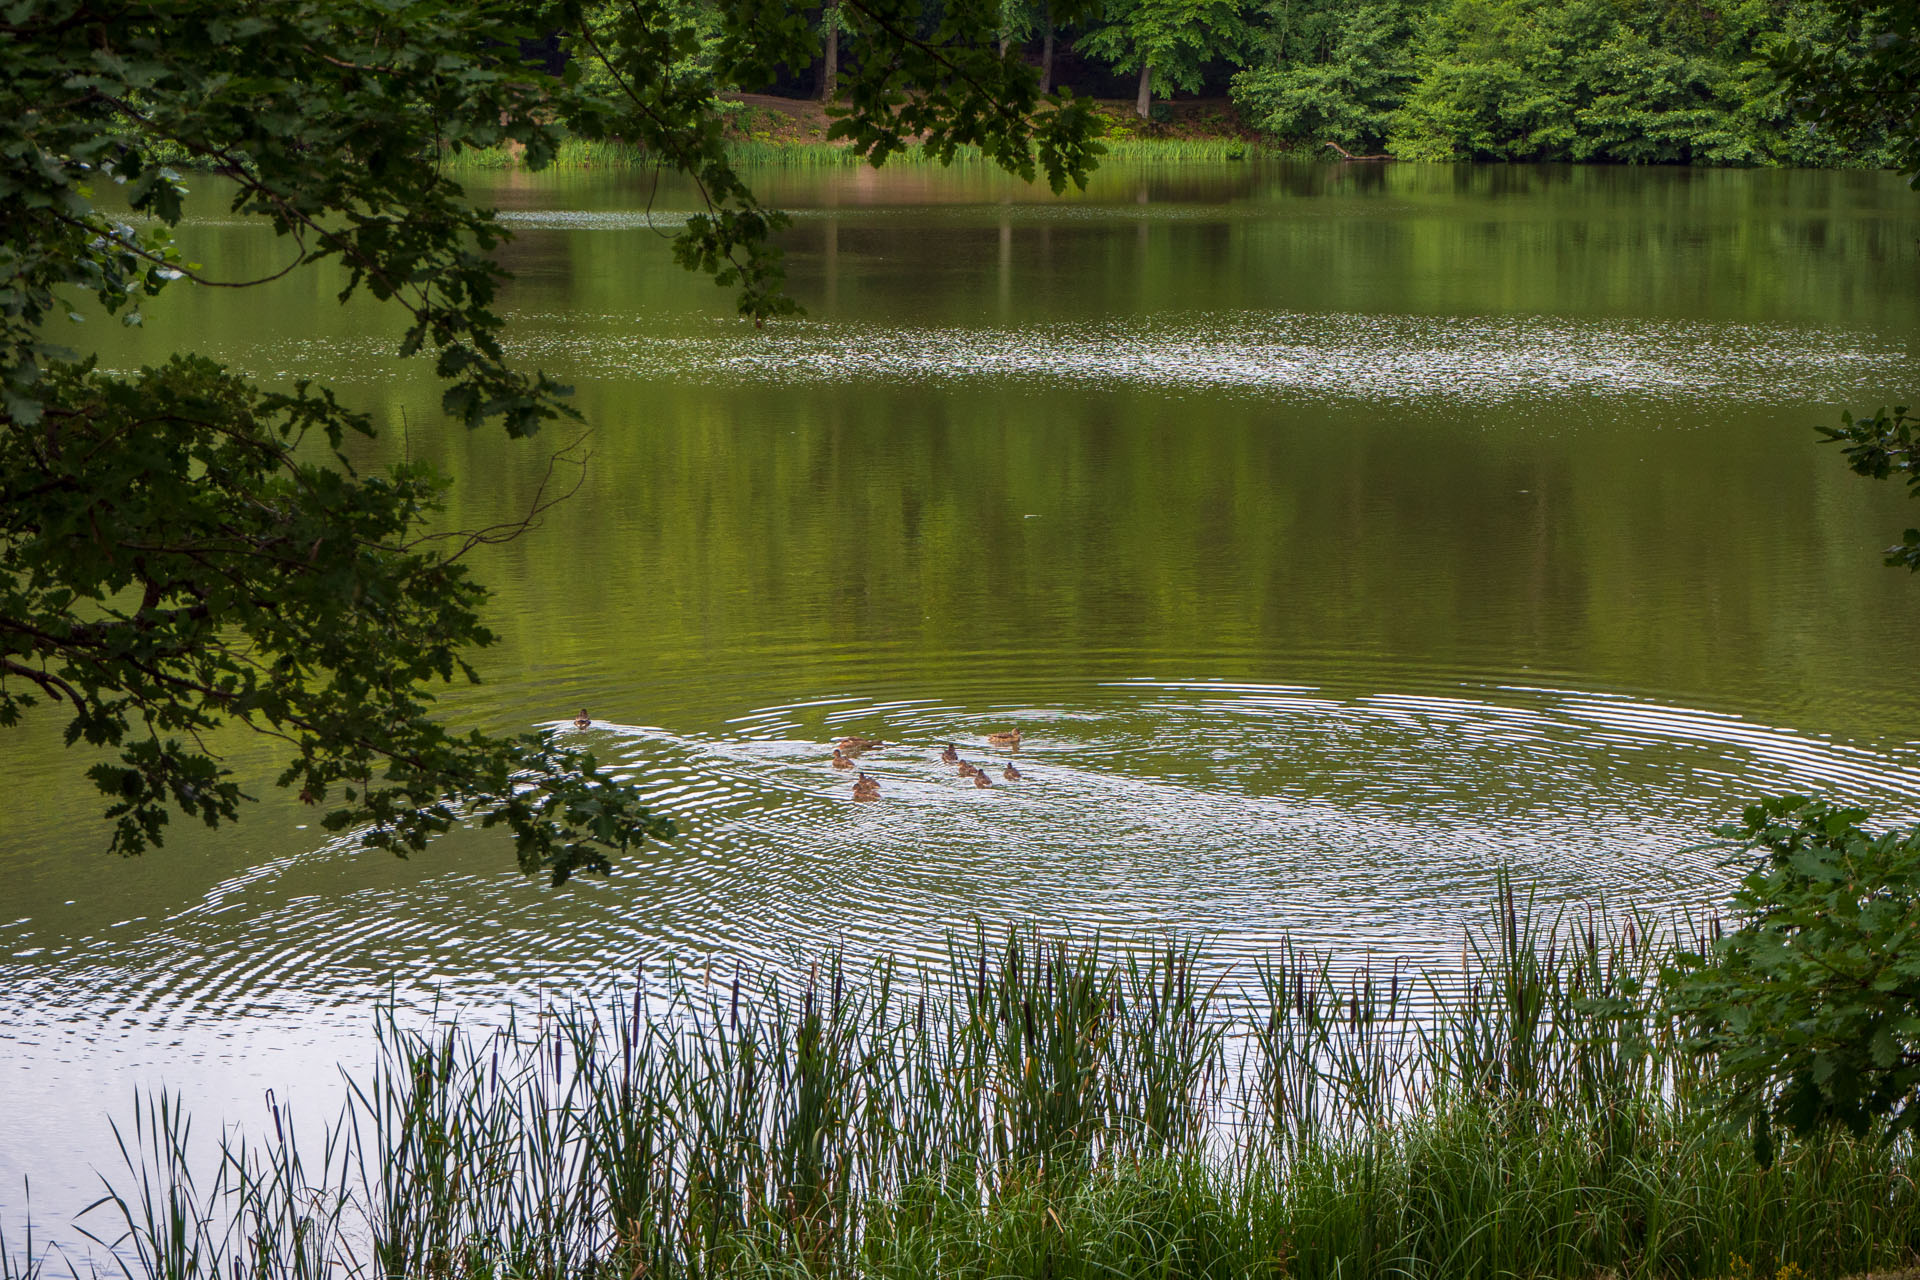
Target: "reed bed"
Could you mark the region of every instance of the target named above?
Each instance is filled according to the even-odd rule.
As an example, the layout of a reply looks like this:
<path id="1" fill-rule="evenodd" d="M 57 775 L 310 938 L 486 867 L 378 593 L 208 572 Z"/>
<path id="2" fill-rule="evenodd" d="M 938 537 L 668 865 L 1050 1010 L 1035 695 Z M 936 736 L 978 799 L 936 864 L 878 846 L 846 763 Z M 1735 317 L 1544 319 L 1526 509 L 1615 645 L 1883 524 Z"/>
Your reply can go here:
<path id="1" fill-rule="evenodd" d="M 1638 920 L 1536 918 L 1505 885 L 1488 926 L 1468 939 L 1459 971 L 1338 973 L 1327 960 L 1284 948 L 1236 983 L 1209 980 L 1201 947 L 1175 938 L 1112 943 L 1022 931 L 954 939 L 943 964 L 912 968 L 825 956 L 804 975 L 674 973 L 614 1004 L 565 1006 L 487 1033 L 378 1020 L 379 1063 L 314 1149 L 303 1151 L 284 1106 L 251 1144 L 229 1135 L 198 1165 L 187 1112 L 166 1095 L 141 1100 L 121 1137 L 125 1168 L 86 1219 L 108 1262 L 130 1277 L 621 1277 L 1339 1277 L 1516 1277 L 1844 1275 L 1911 1262 L 1920 1243 L 1920 1199 L 1907 1175 L 1908 1140 L 1835 1137 L 1789 1145 L 1766 1170 L 1713 1106 L 1712 1064 L 1693 1057 L 1649 993 L 1672 938 Z M 49 1264 L 28 1251 L 0 1272 L 31 1277 Z"/>

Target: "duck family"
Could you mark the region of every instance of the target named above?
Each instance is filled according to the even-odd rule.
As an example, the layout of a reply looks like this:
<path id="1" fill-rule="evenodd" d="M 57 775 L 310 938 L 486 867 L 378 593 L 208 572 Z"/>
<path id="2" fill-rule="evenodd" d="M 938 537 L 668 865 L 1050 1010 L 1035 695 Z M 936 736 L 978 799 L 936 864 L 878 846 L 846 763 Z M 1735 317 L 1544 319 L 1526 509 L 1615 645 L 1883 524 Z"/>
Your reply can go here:
<path id="1" fill-rule="evenodd" d="M 854 758 L 866 751 L 886 745 L 881 739 L 847 735 L 834 744 L 830 762 L 832 768 L 843 771 L 854 769 Z M 970 778 L 977 789 L 988 789 L 995 785 L 987 771 L 961 757 L 954 742 L 947 742 L 939 755 L 940 762 L 956 766 L 960 778 Z M 852 798 L 857 801 L 877 801 L 880 797 L 880 782 L 864 771 L 860 771 L 853 785 Z M 984 739 L 991 745 L 1018 751 L 1021 739 L 1021 731 L 1017 728 L 989 733 Z M 582 708 L 572 722 L 576 730 L 587 730 L 593 723 L 587 710 Z M 1002 777 L 1008 782 L 1019 781 L 1023 775 L 1009 759 L 1002 770 Z"/>
<path id="2" fill-rule="evenodd" d="M 960 778 L 971 779 L 977 789 L 991 789 L 995 784 L 988 771 L 963 758 L 954 742 L 946 742 L 938 758 L 944 764 L 954 765 Z M 854 768 L 854 758 L 864 751 L 885 745 L 882 740 L 849 735 L 834 743 L 830 764 L 836 771 Z M 880 798 L 880 783 L 862 770 L 853 784 L 853 798 L 857 801 L 874 801 Z M 1021 739 L 1021 731 L 1017 728 L 989 733 L 984 738 L 991 745 L 1018 751 Z M 1009 759 L 1000 774 L 1008 782 L 1020 781 L 1023 775 Z"/>

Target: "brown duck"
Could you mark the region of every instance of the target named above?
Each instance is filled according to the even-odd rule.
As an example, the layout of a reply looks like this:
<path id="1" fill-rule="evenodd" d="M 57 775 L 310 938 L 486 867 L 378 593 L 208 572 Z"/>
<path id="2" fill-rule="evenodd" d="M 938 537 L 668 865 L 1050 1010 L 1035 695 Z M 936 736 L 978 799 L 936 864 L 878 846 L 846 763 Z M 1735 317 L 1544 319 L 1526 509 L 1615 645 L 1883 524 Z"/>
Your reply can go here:
<path id="1" fill-rule="evenodd" d="M 831 762 L 833 768 L 840 770 L 852 769 L 854 761 L 840 747 L 835 747 Z"/>
<path id="2" fill-rule="evenodd" d="M 1010 730 L 991 733 L 987 735 L 987 741 L 994 746 L 1007 747 L 1017 750 L 1020 746 L 1021 738 L 1021 731 L 1017 727 Z"/>
<path id="3" fill-rule="evenodd" d="M 877 801 L 880 797 L 880 790 L 878 782 L 862 771 L 858 777 L 853 787 L 853 798 L 857 801 Z"/>
<path id="4" fill-rule="evenodd" d="M 884 745 L 882 740 L 872 739 L 856 736 L 846 736 L 837 742 L 837 747 L 850 755 L 856 755 L 866 750 Z"/>
<path id="5" fill-rule="evenodd" d="M 973 776 L 974 784 L 977 788 L 990 788 L 994 785 L 986 770 L 976 770 Z"/>
<path id="6" fill-rule="evenodd" d="M 976 766 L 962 758 L 957 765 L 957 771 L 960 777 L 975 777 L 981 772 Z"/>
<path id="7" fill-rule="evenodd" d="M 1006 781 L 1017 781 L 1021 779 L 1022 775 L 1010 760 L 1003 770 L 1003 776 Z"/>
<path id="8" fill-rule="evenodd" d="M 948 742 L 939 758 L 944 762 L 950 764 L 957 764 L 960 758 L 954 743 Z"/>
<path id="9" fill-rule="evenodd" d="M 575 728 L 579 730 L 584 730 L 591 727 L 592 722 L 585 708 L 582 708 L 573 722 Z"/>

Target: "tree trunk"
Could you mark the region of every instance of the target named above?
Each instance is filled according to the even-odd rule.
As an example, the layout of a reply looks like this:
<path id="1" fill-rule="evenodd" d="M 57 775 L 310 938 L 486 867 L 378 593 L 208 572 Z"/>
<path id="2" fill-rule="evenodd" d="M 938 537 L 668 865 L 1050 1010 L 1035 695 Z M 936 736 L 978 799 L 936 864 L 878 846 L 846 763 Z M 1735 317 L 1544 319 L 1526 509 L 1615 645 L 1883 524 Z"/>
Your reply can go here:
<path id="1" fill-rule="evenodd" d="M 1150 120 L 1151 90 L 1151 68 L 1149 63 L 1143 61 L 1139 76 L 1136 114 L 1143 120 Z"/>
<path id="2" fill-rule="evenodd" d="M 1040 91 L 1043 95 L 1051 92 L 1055 35 L 1050 6 L 1048 4 L 1043 10 L 1044 33 L 1040 69 Z"/>
<path id="3" fill-rule="evenodd" d="M 821 98 L 823 102 L 832 102 L 837 91 L 838 53 L 838 3 L 833 3 L 826 6 L 824 13 L 826 28 L 824 55 L 824 65 L 821 80 Z"/>

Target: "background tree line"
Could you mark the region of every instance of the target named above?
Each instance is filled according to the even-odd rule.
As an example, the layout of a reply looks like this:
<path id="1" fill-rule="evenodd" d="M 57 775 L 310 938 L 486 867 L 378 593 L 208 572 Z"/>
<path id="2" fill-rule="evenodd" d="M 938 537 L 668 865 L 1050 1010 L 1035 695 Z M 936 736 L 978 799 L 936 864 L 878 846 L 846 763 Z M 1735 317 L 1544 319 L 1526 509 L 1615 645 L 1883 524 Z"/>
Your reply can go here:
<path id="1" fill-rule="evenodd" d="M 1139 117 L 1165 119 L 1174 94 L 1230 95 L 1244 122 L 1280 143 L 1318 150 L 1331 141 L 1353 152 L 1382 152 L 1405 159 L 1881 167 L 1891 162 L 1880 135 L 1843 140 L 1799 118 L 1774 69 L 1784 49 L 1850 62 L 1868 45 L 1850 20 L 1825 0 L 1739 0 L 1711 6 L 1701 0 L 1109 0 L 1066 22 L 1050 0 L 997 0 L 1001 47 L 1017 49 L 1040 71 L 1042 92 L 1063 86 L 1082 96 L 1133 98 Z M 771 81 L 738 89 L 831 97 L 840 64 L 863 56 L 834 3 L 808 12 L 819 25 L 821 57 L 806 67 L 780 68 Z M 676 0 L 687 26 L 710 43 L 717 28 L 711 0 Z M 926 0 L 922 21 L 931 29 L 943 22 L 950 0 Z"/>

